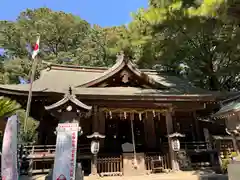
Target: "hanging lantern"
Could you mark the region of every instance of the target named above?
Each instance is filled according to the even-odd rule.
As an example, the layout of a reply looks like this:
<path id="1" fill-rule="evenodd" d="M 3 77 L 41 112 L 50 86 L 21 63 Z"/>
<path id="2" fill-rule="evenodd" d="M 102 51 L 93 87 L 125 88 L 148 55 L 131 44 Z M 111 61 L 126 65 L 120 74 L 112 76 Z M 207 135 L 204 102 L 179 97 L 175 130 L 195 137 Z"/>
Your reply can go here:
<path id="1" fill-rule="evenodd" d="M 91 153 L 95 155 L 96 154 L 99 152 L 99 141 L 92 141 L 91 144 Z"/>
<path id="2" fill-rule="evenodd" d="M 173 138 L 171 143 L 172 145 L 173 152 L 174 151 L 179 151 L 180 149 L 180 143 L 179 139 L 175 138 Z"/>

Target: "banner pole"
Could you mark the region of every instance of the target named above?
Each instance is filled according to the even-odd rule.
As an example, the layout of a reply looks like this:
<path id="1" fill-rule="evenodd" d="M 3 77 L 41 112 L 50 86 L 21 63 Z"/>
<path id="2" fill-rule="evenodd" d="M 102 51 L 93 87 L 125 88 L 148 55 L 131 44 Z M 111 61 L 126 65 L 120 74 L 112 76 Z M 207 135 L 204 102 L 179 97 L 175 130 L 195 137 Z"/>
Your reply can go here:
<path id="1" fill-rule="evenodd" d="M 29 116 L 31 105 L 32 95 L 32 91 L 33 83 L 37 67 L 38 58 L 37 60 L 36 58 L 33 62 L 32 68 L 31 71 L 30 83 L 28 97 L 26 111 L 24 122 L 24 130 L 25 134 L 27 130 L 27 121 Z"/>

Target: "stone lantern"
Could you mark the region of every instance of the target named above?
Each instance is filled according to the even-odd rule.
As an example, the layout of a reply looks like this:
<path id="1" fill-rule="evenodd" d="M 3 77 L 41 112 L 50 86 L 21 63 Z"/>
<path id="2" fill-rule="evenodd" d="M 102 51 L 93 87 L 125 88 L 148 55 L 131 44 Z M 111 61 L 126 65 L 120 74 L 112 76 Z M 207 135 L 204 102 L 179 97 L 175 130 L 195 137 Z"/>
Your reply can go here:
<path id="1" fill-rule="evenodd" d="M 102 135 L 98 132 L 94 132 L 94 133 L 88 136 L 87 137 L 87 138 L 92 139 L 91 146 L 91 152 L 93 155 L 93 156 L 91 175 L 95 175 L 96 176 L 98 175 L 97 170 L 97 155 L 99 151 L 100 145 L 100 139 L 104 139 L 105 137 L 105 135 Z"/>
<path id="2" fill-rule="evenodd" d="M 180 149 L 180 143 L 179 138 L 184 137 L 186 136 L 184 135 L 176 132 L 171 134 L 167 137 L 169 137 L 171 141 L 172 150 L 176 152 L 178 152 Z"/>
<path id="3" fill-rule="evenodd" d="M 185 137 L 185 135 L 183 134 L 181 134 L 177 132 L 173 133 L 168 135 L 168 137 L 171 145 L 170 149 L 171 149 L 172 156 L 171 154 L 172 158 L 172 168 L 174 171 L 178 171 L 179 169 L 179 164 L 177 160 L 177 155 L 180 150 L 180 143 L 179 138 Z"/>

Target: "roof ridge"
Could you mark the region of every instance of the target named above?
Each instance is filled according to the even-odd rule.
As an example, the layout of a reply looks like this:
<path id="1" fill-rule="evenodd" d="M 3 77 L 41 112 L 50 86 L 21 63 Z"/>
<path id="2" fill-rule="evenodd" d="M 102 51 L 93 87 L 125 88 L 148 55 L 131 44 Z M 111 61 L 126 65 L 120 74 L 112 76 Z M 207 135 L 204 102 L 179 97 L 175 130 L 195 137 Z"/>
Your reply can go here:
<path id="1" fill-rule="evenodd" d="M 47 68 L 49 70 L 62 70 L 77 71 L 81 71 L 96 72 L 103 72 L 109 69 L 110 68 L 104 67 L 95 67 L 85 66 L 71 65 L 67 65 L 57 64 L 49 63 Z"/>
<path id="2" fill-rule="evenodd" d="M 42 62 L 47 65 L 47 69 L 50 70 L 61 70 L 76 71 L 93 72 L 104 72 L 112 68 L 115 64 L 114 65 L 110 67 L 106 67 L 88 66 L 75 65 L 63 64 L 57 64 L 44 61 Z M 142 68 L 142 69 L 137 67 L 136 64 L 135 64 L 131 62 L 134 66 L 136 68 L 140 70 L 141 72 L 149 74 L 166 74 L 170 75 L 168 73 L 159 71 L 160 70 L 154 69 L 150 69 Z M 117 59 L 116 63 L 116 65 L 118 61 Z"/>
<path id="3" fill-rule="evenodd" d="M 71 65 L 67 64 L 60 64 L 50 63 L 45 61 L 42 63 L 46 64 L 48 69 L 50 70 L 54 69 L 55 70 L 71 70 L 82 71 L 86 71 L 91 72 L 92 69 L 92 72 L 101 71 L 103 72 L 111 68 L 112 67 L 104 67 L 88 66 Z M 154 69 L 138 69 L 143 72 L 154 73 L 158 73 L 158 71 Z"/>

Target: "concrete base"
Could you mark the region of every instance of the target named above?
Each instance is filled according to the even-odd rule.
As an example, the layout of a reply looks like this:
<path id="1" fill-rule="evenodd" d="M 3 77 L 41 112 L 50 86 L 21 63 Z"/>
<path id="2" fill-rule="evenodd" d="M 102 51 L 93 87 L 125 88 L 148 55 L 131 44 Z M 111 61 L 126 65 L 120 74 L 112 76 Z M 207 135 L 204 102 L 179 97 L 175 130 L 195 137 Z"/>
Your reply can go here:
<path id="1" fill-rule="evenodd" d="M 77 166 L 76 169 L 75 175 L 75 179 L 79 180 L 83 180 L 84 178 L 84 172 L 82 171 L 82 167 L 80 163 L 79 163 L 75 166 Z M 45 180 L 52 180 L 53 176 L 53 169 L 51 169 L 49 173 L 47 174 L 49 175 L 44 176 L 45 178 Z"/>
<path id="2" fill-rule="evenodd" d="M 123 175 L 126 176 L 135 176 L 142 175 L 146 174 L 145 165 L 144 153 L 137 153 L 136 156 L 137 161 L 136 162 L 136 167 L 134 167 L 134 154 L 132 153 L 123 153 Z"/>
<path id="3" fill-rule="evenodd" d="M 228 172 L 229 180 L 239 180 L 240 178 L 240 161 L 235 161 L 237 162 L 233 162 L 228 165 Z"/>

